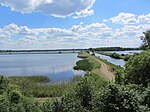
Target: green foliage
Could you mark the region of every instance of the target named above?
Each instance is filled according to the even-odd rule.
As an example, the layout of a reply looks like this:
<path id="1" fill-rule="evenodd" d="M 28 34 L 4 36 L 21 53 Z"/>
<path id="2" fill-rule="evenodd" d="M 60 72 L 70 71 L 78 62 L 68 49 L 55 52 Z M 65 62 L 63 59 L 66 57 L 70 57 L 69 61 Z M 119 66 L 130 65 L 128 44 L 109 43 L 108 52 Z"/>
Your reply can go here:
<path id="1" fill-rule="evenodd" d="M 20 80 L 27 80 L 33 82 L 42 83 L 46 83 L 50 82 L 50 79 L 46 76 L 13 76 L 8 78 L 10 79 L 10 80 L 14 82 L 18 82 Z"/>
<path id="2" fill-rule="evenodd" d="M 24 97 L 17 91 L 12 91 L 11 93 L 7 95 L 7 94 L 0 97 L 0 112 L 41 112 L 41 111 L 38 105 L 36 105 L 36 103 L 34 101 Z"/>
<path id="3" fill-rule="evenodd" d="M 23 98 L 23 97 L 20 92 L 21 91 L 16 91 L 15 90 L 11 91 L 8 95 L 8 98 L 11 103 L 18 104 Z"/>
<path id="4" fill-rule="evenodd" d="M 78 65 L 73 68 L 76 70 L 80 70 L 89 71 L 93 69 L 91 68 L 93 68 L 91 63 L 86 59 L 84 60 L 80 60 L 75 64 Z"/>
<path id="5" fill-rule="evenodd" d="M 150 52 L 146 51 L 148 52 L 143 52 L 139 54 L 133 55 L 126 64 L 125 67 L 125 82 L 128 83 L 137 84 L 141 84 L 145 86 L 147 86 L 147 85 L 150 81 Z"/>
<path id="6" fill-rule="evenodd" d="M 124 57 L 124 61 L 128 61 L 131 56 L 131 55 L 126 54 Z"/>
<path id="7" fill-rule="evenodd" d="M 98 75 L 90 74 L 86 74 L 77 84 L 74 90 L 67 91 L 67 94 L 66 94 L 61 98 L 54 100 L 50 100 L 43 102 L 40 103 L 40 104 L 36 102 L 32 99 L 27 98 L 21 94 L 18 90 L 18 89 L 11 90 L 7 90 L 3 93 L 5 94 L 0 95 L 0 112 L 148 112 L 149 110 L 149 99 L 150 94 L 149 89 L 145 90 L 143 87 L 135 85 L 128 85 L 126 86 L 114 84 L 110 84 L 104 80 L 100 78 L 99 77 Z M 14 87 L 8 87 L 8 89 L 11 88 L 16 88 Z M 142 91 L 146 91 L 145 92 L 144 96 Z"/>
<path id="8" fill-rule="evenodd" d="M 70 93 L 64 96 L 62 99 L 63 111 L 66 112 L 86 112 L 83 110 L 85 110 L 83 106 L 81 105 L 81 101 L 77 98 L 76 97 L 75 93 L 73 92 L 71 93 Z"/>
<path id="9" fill-rule="evenodd" d="M 146 90 L 144 91 L 144 95 L 142 104 L 145 105 L 149 108 L 150 108 L 150 84 L 147 89 L 146 87 Z"/>
<path id="10" fill-rule="evenodd" d="M 99 93 L 96 94 L 92 101 L 93 107 L 93 112 L 140 112 L 140 108 L 139 105 L 138 100 L 134 95 L 132 92 L 124 90 L 126 89 L 124 88 L 118 87 L 117 85 L 113 85 L 111 84 L 109 85 Z"/>
<path id="11" fill-rule="evenodd" d="M 62 103 L 60 101 L 56 100 L 55 101 L 51 102 L 53 101 L 48 101 L 44 102 L 41 108 L 42 112 L 63 112 L 63 110 Z"/>
<path id="12" fill-rule="evenodd" d="M 143 40 L 143 45 L 140 47 L 143 49 L 150 49 L 150 30 L 145 31 L 147 32 L 143 32 L 144 36 L 141 37 L 142 42 Z"/>
<path id="13" fill-rule="evenodd" d="M 119 69 L 115 71 L 115 82 L 118 84 L 124 84 L 124 71 L 121 69 Z"/>
<path id="14" fill-rule="evenodd" d="M 120 55 L 116 53 L 113 53 L 109 56 L 116 59 L 121 59 L 121 56 Z"/>
<path id="15" fill-rule="evenodd" d="M 99 48 L 92 48 L 88 50 L 101 51 L 120 51 L 133 50 L 139 50 L 139 48 L 129 48 L 115 47 L 103 47 Z"/>
<path id="16" fill-rule="evenodd" d="M 8 84 L 9 80 L 3 76 L 1 74 L 0 77 L 0 95 L 4 93 L 7 89 L 8 88 Z"/>
<path id="17" fill-rule="evenodd" d="M 21 91 L 23 95 L 27 96 L 42 97 L 60 97 L 62 96 L 67 92 L 74 88 L 76 84 L 77 80 L 77 79 L 76 77 L 76 82 L 74 78 L 73 81 L 66 83 L 53 83 L 49 82 L 47 83 L 48 80 L 47 77 L 41 76 L 31 76 L 27 77 L 23 76 L 25 77 L 19 76 L 15 76 L 13 77 L 8 78 L 10 79 L 10 84 L 16 85 L 20 88 L 20 92 Z"/>
<path id="18" fill-rule="evenodd" d="M 87 108 L 90 107 L 90 101 L 92 100 L 92 96 L 93 92 L 92 82 L 90 82 L 88 77 L 87 76 L 83 78 L 77 85 L 75 90 L 76 92 L 75 91 L 76 96 L 81 102 L 81 104 L 82 106 Z"/>

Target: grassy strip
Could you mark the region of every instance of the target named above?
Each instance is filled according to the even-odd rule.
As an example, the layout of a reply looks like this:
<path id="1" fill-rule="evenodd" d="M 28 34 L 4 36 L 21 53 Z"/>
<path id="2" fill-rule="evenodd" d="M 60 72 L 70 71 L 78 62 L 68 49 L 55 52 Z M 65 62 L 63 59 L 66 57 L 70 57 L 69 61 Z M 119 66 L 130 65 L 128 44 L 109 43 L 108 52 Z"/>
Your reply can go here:
<path id="1" fill-rule="evenodd" d="M 84 60 L 80 60 L 77 62 L 75 67 L 73 68 L 76 70 L 81 70 L 88 71 L 92 70 L 93 67 L 91 62 L 88 62 L 90 61 L 86 59 Z"/>
<path id="2" fill-rule="evenodd" d="M 115 59 L 123 59 L 124 61 L 128 61 L 128 59 L 132 56 L 128 54 L 120 54 L 108 52 L 96 52 L 103 55 L 109 56 Z"/>
<path id="3" fill-rule="evenodd" d="M 101 64 L 95 60 L 94 60 L 90 54 L 89 55 L 83 52 L 79 52 L 81 53 L 78 53 L 78 57 L 82 58 L 83 60 L 78 61 L 76 64 L 77 66 L 74 67 L 75 69 L 78 68 L 78 70 L 83 70 L 89 73 L 94 74 L 98 76 L 100 76 L 98 77 L 102 80 L 106 80 L 104 76 L 101 74 L 100 70 Z"/>
<path id="4" fill-rule="evenodd" d="M 101 64 L 96 61 L 92 59 L 90 59 L 92 58 L 84 53 L 80 52 L 78 55 L 78 57 L 82 58 L 84 60 L 80 60 L 76 63 L 76 67 L 75 65 L 74 69 L 79 70 L 90 71 L 90 72 L 94 70 L 95 69 L 100 68 L 101 65 L 99 65 Z"/>

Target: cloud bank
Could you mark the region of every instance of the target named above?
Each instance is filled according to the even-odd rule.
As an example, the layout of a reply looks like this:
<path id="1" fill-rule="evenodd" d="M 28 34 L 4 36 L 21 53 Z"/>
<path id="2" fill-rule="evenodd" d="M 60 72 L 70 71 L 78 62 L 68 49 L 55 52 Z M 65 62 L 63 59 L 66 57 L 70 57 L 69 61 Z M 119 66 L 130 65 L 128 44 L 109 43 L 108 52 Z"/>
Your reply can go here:
<path id="1" fill-rule="evenodd" d="M 95 0 L 0 0 L 0 4 L 3 6 L 11 8 L 11 10 L 16 11 L 23 13 L 41 12 L 45 14 L 48 14 L 57 17 L 62 17 L 64 18 L 68 16 L 73 16 L 75 18 L 80 18 L 92 15 L 95 12 L 92 9 L 92 7 L 95 2 Z"/>
<path id="2" fill-rule="evenodd" d="M 110 21 L 114 24 L 127 25 L 131 25 L 145 23 L 143 22 L 148 23 L 150 23 L 150 13 L 145 15 L 144 14 L 142 15 L 137 15 L 129 13 L 125 13 L 124 12 L 120 13 L 116 16 L 109 19 L 104 19 L 103 22 L 107 22 Z"/>

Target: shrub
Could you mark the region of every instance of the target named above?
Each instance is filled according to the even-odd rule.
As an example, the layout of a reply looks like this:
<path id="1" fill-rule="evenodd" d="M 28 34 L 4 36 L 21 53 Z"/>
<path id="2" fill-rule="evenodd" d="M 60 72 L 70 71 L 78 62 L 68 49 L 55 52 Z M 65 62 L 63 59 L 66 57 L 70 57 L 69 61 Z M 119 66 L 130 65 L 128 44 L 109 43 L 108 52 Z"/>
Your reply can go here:
<path id="1" fill-rule="evenodd" d="M 140 108 L 138 103 L 138 99 L 136 98 L 132 92 L 128 91 L 127 91 L 123 88 L 119 88 L 118 86 L 110 84 L 111 85 L 109 85 L 103 90 L 101 90 L 101 92 L 96 94 L 92 101 L 93 108 L 93 112 L 140 112 Z"/>
<path id="2" fill-rule="evenodd" d="M 0 96 L 2 94 L 7 90 L 9 81 L 8 79 L 1 75 L 0 76 Z"/>
<path id="3" fill-rule="evenodd" d="M 126 64 L 125 67 L 125 82 L 127 83 L 138 84 L 142 84 L 143 86 L 147 86 L 150 81 L 150 53 L 148 50 L 147 52 L 143 52 L 139 54 L 133 55 Z"/>

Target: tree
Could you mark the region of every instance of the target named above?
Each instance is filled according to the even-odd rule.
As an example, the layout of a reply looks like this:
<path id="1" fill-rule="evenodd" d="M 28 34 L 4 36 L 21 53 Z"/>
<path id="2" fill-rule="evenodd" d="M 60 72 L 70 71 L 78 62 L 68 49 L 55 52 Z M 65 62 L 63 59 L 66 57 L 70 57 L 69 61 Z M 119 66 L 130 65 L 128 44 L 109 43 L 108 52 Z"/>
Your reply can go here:
<path id="1" fill-rule="evenodd" d="M 143 86 L 147 86 L 148 84 L 149 82 L 150 84 L 150 52 L 148 51 L 144 51 L 146 52 L 143 52 L 139 54 L 133 55 L 126 64 L 125 67 L 125 83 L 137 84 L 141 85 L 142 84 Z"/>
<path id="2" fill-rule="evenodd" d="M 143 46 L 142 44 L 141 48 L 146 49 L 150 49 L 150 30 L 145 31 L 147 32 L 143 32 L 144 36 L 141 36 L 141 40 L 143 41 Z"/>
<path id="3" fill-rule="evenodd" d="M 86 108 L 89 108 L 91 106 L 90 103 L 92 99 L 93 89 L 92 82 L 88 81 L 90 80 L 88 76 L 85 76 L 77 85 L 75 90 L 75 94 L 77 98 L 81 101 L 81 105 Z"/>
<path id="4" fill-rule="evenodd" d="M 100 92 L 96 94 L 92 101 L 93 111 L 94 112 L 140 112 L 140 108 L 139 105 L 138 100 L 133 93 L 133 92 L 126 90 L 126 88 L 117 86 L 118 85 L 111 84 L 109 85 L 108 85 L 105 89 Z"/>
<path id="5" fill-rule="evenodd" d="M 3 94 L 5 92 L 8 87 L 8 83 L 9 83 L 8 79 L 1 75 L 0 76 L 0 94 Z"/>

